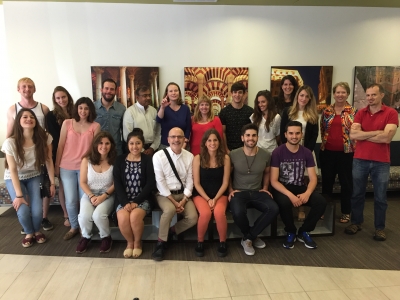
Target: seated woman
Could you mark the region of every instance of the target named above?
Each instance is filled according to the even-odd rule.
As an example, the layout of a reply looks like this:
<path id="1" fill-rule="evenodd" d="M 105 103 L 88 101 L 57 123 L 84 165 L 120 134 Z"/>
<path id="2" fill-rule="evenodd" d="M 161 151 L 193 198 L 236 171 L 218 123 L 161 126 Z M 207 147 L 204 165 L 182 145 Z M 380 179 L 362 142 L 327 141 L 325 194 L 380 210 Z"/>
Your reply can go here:
<path id="1" fill-rule="evenodd" d="M 136 258 L 140 256 L 142 252 L 141 238 L 144 230 L 144 224 L 143 220 L 146 215 L 150 213 L 154 202 L 154 196 L 152 192 L 156 187 L 155 176 L 151 157 L 142 153 L 144 142 L 143 131 L 139 128 L 135 128 L 128 134 L 127 141 L 129 153 L 118 156 L 113 170 L 115 190 L 116 190 L 115 203 L 119 229 L 127 241 L 127 247 L 123 254 L 125 258 L 133 257 Z"/>
<path id="2" fill-rule="evenodd" d="M 200 257 L 204 256 L 204 236 L 208 226 L 212 213 L 214 213 L 220 240 L 220 244 L 217 251 L 218 257 L 224 257 L 227 253 L 226 245 L 227 223 L 225 212 L 228 204 L 227 191 L 229 183 L 231 165 L 229 156 L 223 150 L 221 137 L 216 129 L 210 129 L 205 132 L 201 142 L 201 150 L 200 154 L 195 156 L 193 162 L 193 176 L 195 189 L 193 193 L 193 201 L 199 213 L 198 228 L 198 242 L 195 251 L 196 255 Z"/>
<path id="3" fill-rule="evenodd" d="M 40 189 L 40 175 L 41 165 L 46 165 L 50 180 L 50 196 L 54 196 L 55 192 L 54 179 L 54 166 L 52 160 L 52 151 L 51 149 L 52 137 L 45 132 L 40 125 L 36 116 L 30 109 L 22 108 L 18 113 L 15 119 L 12 135 L 4 141 L 1 151 L 6 154 L 4 179 L 12 201 L 13 206 L 17 213 L 18 219 L 26 235 L 22 242 L 22 246 L 26 248 L 33 245 L 34 240 L 40 244 L 46 242 L 46 237 L 40 231 L 42 219 L 43 204 Z"/>
<path id="4" fill-rule="evenodd" d="M 99 233 L 102 240 L 100 248 L 100 253 L 105 253 L 111 251 L 112 241 L 110 231 L 108 216 L 112 211 L 114 204 L 114 195 L 111 194 L 114 192 L 113 175 L 113 166 L 116 156 L 116 145 L 110 133 L 101 130 L 94 138 L 91 148 L 82 159 L 80 171 L 80 186 L 84 193 L 80 201 L 80 211 L 78 216 L 78 220 L 82 236 L 76 249 L 76 253 L 84 253 L 87 249 L 89 243 L 91 239 L 93 223 L 94 222 L 99 230 Z"/>

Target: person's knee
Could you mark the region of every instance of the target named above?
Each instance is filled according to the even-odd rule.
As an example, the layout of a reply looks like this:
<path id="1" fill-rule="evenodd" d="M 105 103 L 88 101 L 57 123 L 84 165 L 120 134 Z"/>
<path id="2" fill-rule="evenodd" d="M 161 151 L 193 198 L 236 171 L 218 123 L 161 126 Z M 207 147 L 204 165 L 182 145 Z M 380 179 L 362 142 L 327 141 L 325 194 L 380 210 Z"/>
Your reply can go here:
<path id="1" fill-rule="evenodd" d="M 188 223 L 192 226 L 196 225 L 198 220 L 198 218 L 197 214 L 191 214 L 186 217 L 188 218 L 186 218 Z"/>
<path id="2" fill-rule="evenodd" d="M 200 211 L 199 212 L 199 218 L 204 219 L 202 220 L 209 221 L 211 219 L 212 213 L 210 209 L 204 209 Z"/>
<path id="3" fill-rule="evenodd" d="M 101 211 L 95 210 L 93 213 L 92 217 L 94 222 L 96 223 L 101 222 L 105 222 L 103 221 L 108 220 L 108 214 L 107 214 L 103 211 Z"/>

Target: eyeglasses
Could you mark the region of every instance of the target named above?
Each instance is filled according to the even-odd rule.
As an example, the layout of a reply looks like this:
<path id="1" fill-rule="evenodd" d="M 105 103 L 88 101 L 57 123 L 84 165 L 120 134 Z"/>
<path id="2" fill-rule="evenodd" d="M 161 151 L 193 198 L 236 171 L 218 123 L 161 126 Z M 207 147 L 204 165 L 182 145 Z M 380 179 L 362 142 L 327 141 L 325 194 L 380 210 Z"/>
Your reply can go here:
<path id="1" fill-rule="evenodd" d="M 172 135 L 174 136 L 168 136 L 169 138 L 174 139 L 182 139 L 185 137 L 183 136 L 178 136 Z"/>
<path id="2" fill-rule="evenodd" d="M 141 94 L 143 95 L 138 95 L 145 98 L 151 98 L 151 94 Z"/>

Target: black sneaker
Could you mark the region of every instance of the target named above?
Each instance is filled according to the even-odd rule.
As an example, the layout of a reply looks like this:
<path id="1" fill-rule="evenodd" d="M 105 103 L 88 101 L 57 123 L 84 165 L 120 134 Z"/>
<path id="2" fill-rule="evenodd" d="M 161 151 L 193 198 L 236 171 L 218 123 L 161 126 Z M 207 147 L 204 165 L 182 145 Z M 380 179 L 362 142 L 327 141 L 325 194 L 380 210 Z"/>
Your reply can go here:
<path id="1" fill-rule="evenodd" d="M 197 257 L 203 257 L 204 255 L 204 247 L 203 242 L 198 242 L 196 247 L 195 248 L 195 252 Z"/>
<path id="2" fill-rule="evenodd" d="M 48 231 L 53 229 L 53 225 L 52 224 L 47 218 L 43 218 L 43 219 L 41 224 L 44 230 Z"/>
<path id="3" fill-rule="evenodd" d="M 294 247 L 294 243 L 296 240 L 296 234 L 294 233 L 289 233 L 288 231 L 286 239 L 283 244 L 283 247 L 287 249 L 293 249 Z"/>
<path id="4" fill-rule="evenodd" d="M 162 261 L 164 258 L 165 253 L 166 249 L 166 242 L 158 241 L 154 252 L 152 254 L 152 259 L 156 261 Z"/>
<path id="5" fill-rule="evenodd" d="M 225 242 L 220 242 L 217 252 L 218 256 L 221 257 L 225 257 L 227 254 L 227 247 Z"/>
<path id="6" fill-rule="evenodd" d="M 310 236 L 307 232 L 301 232 L 303 233 L 299 233 L 297 237 L 298 241 L 303 242 L 306 248 L 313 249 L 317 248 L 317 245 Z"/>

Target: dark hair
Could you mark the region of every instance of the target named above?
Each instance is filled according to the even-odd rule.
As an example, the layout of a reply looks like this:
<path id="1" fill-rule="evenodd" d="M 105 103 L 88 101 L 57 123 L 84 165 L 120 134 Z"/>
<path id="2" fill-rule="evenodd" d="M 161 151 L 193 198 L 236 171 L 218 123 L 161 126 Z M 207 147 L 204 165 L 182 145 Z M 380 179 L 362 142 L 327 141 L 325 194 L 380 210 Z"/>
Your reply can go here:
<path id="1" fill-rule="evenodd" d="M 83 157 L 87 157 L 90 162 L 94 165 L 99 165 L 100 163 L 101 156 L 99 152 L 98 151 L 98 146 L 103 138 L 107 138 L 110 141 L 111 145 L 110 150 L 107 156 L 107 158 L 108 164 L 113 165 L 115 161 L 117 155 L 115 142 L 112 136 L 109 132 L 105 131 L 100 131 L 99 133 L 95 135 L 92 143 L 91 147 Z"/>
<path id="2" fill-rule="evenodd" d="M 296 79 L 291 75 L 285 75 L 281 80 L 280 84 L 280 88 L 277 100 L 276 106 L 278 111 L 282 111 L 285 107 L 285 100 L 284 93 L 282 87 L 285 81 L 288 80 L 289 80 L 294 87 L 292 92 L 290 96 L 291 102 L 292 103 L 293 103 L 296 93 L 298 89 L 298 83 Z"/>
<path id="3" fill-rule="evenodd" d="M 150 91 L 150 88 L 148 86 L 142 85 L 143 86 L 139 86 L 137 89 L 136 87 L 135 94 L 137 96 L 141 95 L 139 93 L 141 92 Z"/>
<path id="4" fill-rule="evenodd" d="M 109 78 L 108 78 L 102 81 L 102 88 L 104 88 L 104 84 L 107 82 L 110 82 L 114 84 L 115 85 L 115 89 L 117 89 L 117 84 L 113 79 Z"/>
<path id="5" fill-rule="evenodd" d="M 244 125 L 241 130 L 241 136 L 245 136 L 244 135 L 247 130 L 255 130 L 257 133 L 258 136 L 258 126 L 256 126 L 256 125 L 252 123 L 247 123 L 249 124 Z"/>
<path id="6" fill-rule="evenodd" d="M 75 119 L 76 122 L 79 122 L 80 118 L 79 114 L 78 113 L 78 106 L 82 104 L 86 104 L 89 108 L 89 115 L 87 119 L 88 122 L 92 123 L 96 119 L 97 115 L 95 107 L 92 100 L 90 98 L 86 97 L 80 97 L 76 102 L 73 109 L 72 118 Z"/>
<path id="7" fill-rule="evenodd" d="M 245 93 L 247 88 L 245 86 L 242 82 L 234 82 L 236 83 L 232 84 L 231 88 L 231 92 L 238 91 L 242 90 L 243 92 L 244 93 Z"/>
<path id="8" fill-rule="evenodd" d="M 31 109 L 26 108 L 22 108 L 18 113 L 15 118 L 13 128 L 13 132 L 10 138 L 13 138 L 15 142 L 16 162 L 21 169 L 25 163 L 25 151 L 23 147 L 25 140 L 23 129 L 20 124 L 20 121 L 24 112 L 28 112 L 34 117 L 35 121 L 35 126 L 33 130 L 33 134 L 32 139 L 35 146 L 35 170 L 40 171 L 41 164 L 45 164 L 48 158 L 48 151 L 47 142 L 48 138 L 47 134 L 43 128 L 41 127 L 36 115 Z M 5 168 L 9 169 L 8 168 L 8 164 L 6 159 L 5 162 Z"/>
<path id="9" fill-rule="evenodd" d="M 217 150 L 216 157 L 217 167 L 223 166 L 224 165 L 225 155 L 224 146 L 223 146 L 221 137 L 217 130 L 213 128 L 211 128 L 206 131 L 203 136 L 201 141 L 200 154 L 200 166 L 203 168 L 209 168 L 210 166 L 210 156 L 208 152 L 208 150 L 205 144 L 212 133 L 213 134 L 217 137 L 217 138 L 219 142 L 219 146 Z"/>
<path id="10" fill-rule="evenodd" d="M 271 92 L 267 90 L 262 90 L 257 93 L 254 104 L 254 109 L 253 118 L 252 122 L 259 128 L 260 125 L 263 117 L 263 113 L 260 109 L 258 105 L 258 97 L 262 96 L 266 98 L 267 102 L 267 114 L 265 124 L 266 131 L 269 132 L 270 130 L 270 125 L 271 123 L 274 119 L 277 114 L 276 108 L 274 102 Z"/>
<path id="11" fill-rule="evenodd" d="M 133 128 L 133 129 L 128 135 L 126 140 L 128 145 L 129 143 L 129 142 L 132 137 L 136 137 L 142 141 L 144 147 L 145 142 L 143 132 L 144 131 L 140 128 Z"/>
<path id="12" fill-rule="evenodd" d="M 368 85 L 366 89 L 366 90 L 374 87 L 378 87 L 379 88 L 379 92 L 385 94 L 385 91 L 382 85 L 377 83 L 373 83 L 369 85 Z"/>
<path id="13" fill-rule="evenodd" d="M 53 113 L 56 119 L 57 123 L 61 126 L 64 120 L 72 117 L 74 106 L 73 99 L 69 92 L 63 87 L 61 86 L 56 86 L 54 90 L 52 95 L 53 107 Z M 56 101 L 55 98 L 55 94 L 58 92 L 63 92 L 67 95 L 68 101 L 68 103 L 66 109 L 67 111 L 67 115 L 61 107 Z"/>
<path id="14" fill-rule="evenodd" d="M 302 131 L 302 124 L 298 121 L 294 121 L 292 120 L 288 122 L 285 127 L 285 132 L 289 131 L 288 130 L 288 127 L 293 126 L 300 127 L 301 133 Z"/>
<path id="15" fill-rule="evenodd" d="M 168 87 L 171 85 L 173 85 L 177 86 L 179 93 L 179 97 L 177 103 L 178 105 L 182 105 L 183 103 L 182 95 L 181 90 L 179 86 L 179 85 L 174 82 L 170 82 L 166 87 L 163 98 L 165 98 L 166 97 L 168 92 Z"/>

